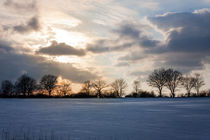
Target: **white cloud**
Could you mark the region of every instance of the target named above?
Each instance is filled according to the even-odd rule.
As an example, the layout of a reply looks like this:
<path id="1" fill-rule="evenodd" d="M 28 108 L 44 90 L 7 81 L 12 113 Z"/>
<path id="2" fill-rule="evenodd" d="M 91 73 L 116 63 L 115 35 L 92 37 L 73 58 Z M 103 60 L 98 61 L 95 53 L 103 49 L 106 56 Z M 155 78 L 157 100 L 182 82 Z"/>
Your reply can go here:
<path id="1" fill-rule="evenodd" d="M 201 14 L 210 13 L 210 9 L 206 8 L 202 8 L 204 9 L 195 10 L 193 13 L 197 14 Z"/>

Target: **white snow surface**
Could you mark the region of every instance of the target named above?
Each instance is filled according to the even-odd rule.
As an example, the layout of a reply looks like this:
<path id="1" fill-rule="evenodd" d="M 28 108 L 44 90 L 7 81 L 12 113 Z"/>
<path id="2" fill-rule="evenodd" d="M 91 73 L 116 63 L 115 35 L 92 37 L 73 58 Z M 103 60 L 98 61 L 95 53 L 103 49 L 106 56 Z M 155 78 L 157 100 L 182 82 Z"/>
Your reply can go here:
<path id="1" fill-rule="evenodd" d="M 30 139 L 38 139 L 71 140 L 210 140 L 210 98 L 177 98 L 173 99 L 169 98 L 128 98 L 130 99 L 125 98 L 121 99 L 0 99 L 0 140 L 16 138 L 17 139 L 23 139 L 23 137 L 27 137 Z"/>

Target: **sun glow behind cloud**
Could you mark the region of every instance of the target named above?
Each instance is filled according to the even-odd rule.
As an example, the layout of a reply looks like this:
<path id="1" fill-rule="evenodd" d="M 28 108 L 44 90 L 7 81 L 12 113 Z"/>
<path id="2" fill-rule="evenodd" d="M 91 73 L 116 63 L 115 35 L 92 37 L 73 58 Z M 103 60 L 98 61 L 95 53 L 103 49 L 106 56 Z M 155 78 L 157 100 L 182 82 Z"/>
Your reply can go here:
<path id="1" fill-rule="evenodd" d="M 80 48 L 84 48 L 86 44 L 90 42 L 92 40 L 83 32 L 79 32 L 77 29 L 77 27 L 83 22 L 79 19 L 74 17 L 69 14 L 66 14 L 66 13 L 55 8 L 49 8 L 49 7 L 46 9 L 41 9 L 40 12 L 41 14 L 40 18 L 45 26 L 46 27 L 49 29 L 48 34 L 52 34 L 52 36 L 48 37 L 48 42 L 52 41 L 53 40 L 57 41 L 59 43 L 65 43 L 74 47 Z"/>
<path id="2" fill-rule="evenodd" d="M 70 56 L 57 56 L 52 58 L 54 59 L 54 60 L 58 62 L 65 63 L 70 63 L 68 62 L 75 63 L 82 63 L 81 59 L 77 57 L 73 56 L 69 57 Z"/>
<path id="3" fill-rule="evenodd" d="M 80 32 L 71 32 L 64 30 L 55 28 L 51 29 L 53 30 L 54 33 L 55 31 L 55 40 L 60 43 L 66 43 L 74 47 L 83 48 L 84 48 L 87 43 L 90 42 L 90 38 L 89 38 L 84 34 Z"/>

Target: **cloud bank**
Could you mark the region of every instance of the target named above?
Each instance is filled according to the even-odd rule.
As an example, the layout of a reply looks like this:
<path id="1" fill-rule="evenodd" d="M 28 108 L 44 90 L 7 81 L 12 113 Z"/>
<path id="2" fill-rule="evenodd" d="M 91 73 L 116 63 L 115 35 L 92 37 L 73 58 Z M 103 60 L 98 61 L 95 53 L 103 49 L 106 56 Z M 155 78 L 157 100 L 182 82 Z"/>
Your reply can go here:
<path id="1" fill-rule="evenodd" d="M 130 24 L 123 25 L 118 28 L 115 32 L 121 40 L 127 40 L 120 46 L 126 46 L 118 49 L 118 44 L 113 42 L 111 49 L 104 49 L 104 44 L 108 42 L 104 41 L 100 45 L 94 46 L 101 52 L 107 52 L 107 50 L 111 51 L 112 50 L 121 52 L 121 51 L 125 52 L 129 50 L 129 47 L 127 47 L 126 43 L 132 44 L 132 49 L 138 48 L 138 51 L 130 51 L 124 56 L 119 57 L 119 66 L 121 66 L 127 62 L 131 61 L 135 61 L 139 62 L 138 60 L 146 59 L 154 57 L 153 61 L 155 62 L 156 66 L 170 67 L 174 67 L 181 70 L 186 73 L 194 70 L 203 69 L 204 64 L 208 63 L 210 51 L 210 33 L 208 30 L 210 27 L 210 10 L 205 9 L 201 9 L 191 13 L 166 13 L 166 14 L 154 17 L 150 17 L 146 20 L 148 20 L 152 26 L 150 27 L 157 31 L 157 30 L 164 34 L 165 40 L 158 40 L 153 37 L 148 35 L 145 31 L 148 27 L 140 25 Z"/>
<path id="2" fill-rule="evenodd" d="M 33 31 L 39 31 L 41 27 L 40 22 L 39 24 L 39 20 L 37 16 L 35 16 L 33 17 L 26 22 L 28 23 L 22 23 L 24 24 L 17 25 L 13 27 L 13 31 L 20 33 L 25 33 Z"/>
<path id="3" fill-rule="evenodd" d="M 61 75 L 65 78 L 69 78 L 72 82 L 77 83 L 81 83 L 87 80 L 92 80 L 98 77 L 98 75 L 96 74 L 91 73 L 90 71 L 81 69 L 74 66 L 70 63 L 61 63 L 53 61 L 48 60 L 44 57 L 25 54 L 19 54 L 15 53 L 13 48 L 11 47 L 6 43 L 2 41 L 0 41 L 0 65 L 1 67 L 0 72 L 1 74 L 0 81 L 7 79 L 11 80 L 15 80 L 16 78 L 22 74 L 27 73 L 32 76 L 39 79 L 39 78 L 45 74 L 48 74 Z"/>
<path id="4" fill-rule="evenodd" d="M 37 53 L 39 53 L 49 55 L 59 56 L 64 55 L 71 55 L 80 56 L 84 56 L 86 53 L 84 49 L 78 49 L 69 45 L 68 45 L 64 43 L 59 43 L 55 41 L 52 41 L 51 45 L 50 46 L 41 48 Z"/>

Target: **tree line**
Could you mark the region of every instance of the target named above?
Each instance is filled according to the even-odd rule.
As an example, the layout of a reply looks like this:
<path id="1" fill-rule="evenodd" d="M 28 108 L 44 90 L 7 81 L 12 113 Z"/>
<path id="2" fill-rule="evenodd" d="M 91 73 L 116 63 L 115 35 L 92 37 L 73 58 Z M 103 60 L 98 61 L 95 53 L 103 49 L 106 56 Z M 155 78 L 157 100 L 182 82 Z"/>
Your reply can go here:
<path id="1" fill-rule="evenodd" d="M 180 72 L 171 68 L 167 69 L 161 68 L 153 71 L 149 76 L 147 81 L 149 85 L 158 89 L 159 93 L 159 97 L 162 97 L 162 92 L 163 88 L 167 88 L 170 92 L 171 97 L 175 97 L 176 95 L 176 91 L 178 87 L 182 87 L 186 90 L 188 98 L 189 96 L 190 98 L 192 89 L 195 89 L 197 95 L 200 95 L 200 91 L 201 87 L 205 85 L 204 81 L 200 75 L 201 74 L 195 74 L 195 76 L 185 76 Z"/>
<path id="2" fill-rule="evenodd" d="M 0 92 L 2 97 L 30 97 L 35 96 L 42 97 L 46 96 L 53 97 L 51 96 L 64 97 L 116 97 L 121 97 L 123 96 L 125 92 L 124 92 L 127 87 L 127 82 L 123 79 L 118 79 L 113 82 L 114 83 L 108 84 L 104 80 L 86 81 L 82 84 L 82 86 L 81 90 L 77 93 L 72 93 L 71 83 L 69 81 L 65 80 L 58 82 L 58 77 L 54 75 L 44 75 L 38 83 L 34 78 L 33 78 L 25 74 L 24 74 L 18 78 L 14 84 L 11 81 L 7 80 L 2 81 L 1 85 L 1 89 Z M 111 87 L 111 90 L 108 90 L 109 87 Z"/>
<path id="3" fill-rule="evenodd" d="M 198 73 L 193 76 L 185 76 L 180 72 L 171 68 L 169 69 L 159 68 L 161 69 L 155 69 L 148 77 L 147 81 L 148 85 L 158 90 L 158 96 L 153 92 L 143 91 L 140 87 L 141 84 L 139 80 L 133 81 L 133 92 L 128 95 L 124 94 L 128 86 L 127 82 L 121 78 L 116 80 L 109 84 L 105 81 L 100 79 L 92 81 L 85 81 L 82 85 L 81 90 L 77 93 L 72 92 L 71 82 L 67 80 L 63 80 L 59 82 L 58 77 L 54 75 L 44 75 L 39 82 L 33 78 L 26 74 L 24 74 L 18 78 L 14 84 L 11 81 L 7 80 L 2 81 L 0 93 L 1 93 L 1 97 L 96 97 L 100 98 L 105 97 L 164 97 L 162 92 L 165 87 L 170 93 L 170 97 L 176 97 L 176 92 L 179 87 L 183 87 L 186 91 L 186 95 L 182 95 L 187 97 L 194 96 L 210 96 L 210 92 L 200 93 L 201 87 L 205 85 L 203 79 Z M 196 95 L 191 93 L 193 89 L 196 91 Z"/>

